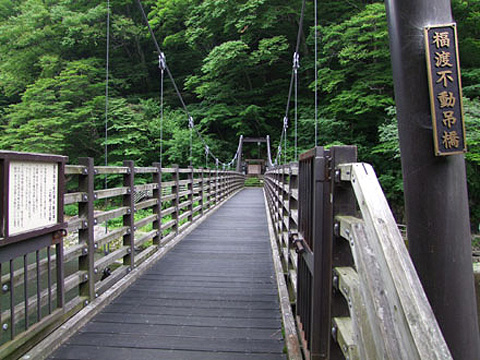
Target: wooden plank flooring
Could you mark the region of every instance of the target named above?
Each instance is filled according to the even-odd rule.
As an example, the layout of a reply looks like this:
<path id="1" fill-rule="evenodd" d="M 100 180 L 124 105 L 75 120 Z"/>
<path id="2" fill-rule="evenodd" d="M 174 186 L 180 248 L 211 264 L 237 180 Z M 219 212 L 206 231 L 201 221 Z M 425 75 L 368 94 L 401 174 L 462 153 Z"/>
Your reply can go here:
<path id="1" fill-rule="evenodd" d="M 246 359 L 269 360 L 286 359 L 281 329 L 281 317 L 271 254 L 262 189 L 246 189 L 239 193 L 196 229 L 125 292 L 53 354 L 49 359 L 136 360 L 242 360 Z"/>

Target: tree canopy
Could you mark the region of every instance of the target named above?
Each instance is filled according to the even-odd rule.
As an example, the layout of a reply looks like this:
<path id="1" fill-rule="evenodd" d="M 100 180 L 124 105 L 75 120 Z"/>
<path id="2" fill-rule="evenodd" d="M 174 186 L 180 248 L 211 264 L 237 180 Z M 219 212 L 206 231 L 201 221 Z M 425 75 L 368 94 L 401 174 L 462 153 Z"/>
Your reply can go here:
<path id="1" fill-rule="evenodd" d="M 0 106 L 0 148 L 22 151 L 57 153 L 68 155 L 73 163 L 80 156 L 93 156 L 99 164 L 104 162 L 104 147 L 107 140 L 109 164 L 118 164 L 126 157 L 146 166 L 158 159 L 160 147 L 160 73 L 156 49 L 135 1 L 110 0 L 109 105 L 106 117 L 107 3 L 87 0 L 0 0 Z M 142 0 L 147 16 L 172 73 L 198 129 L 209 146 L 222 161 L 228 161 L 236 149 L 238 136 L 271 136 L 276 150 L 282 129 L 300 18 L 302 0 Z M 361 160 L 372 162 L 377 169 L 388 196 L 394 203 L 401 221 L 402 187 L 385 7 L 382 1 L 363 0 L 339 1 L 322 1 L 319 10 L 318 88 L 319 92 L 318 137 L 320 145 L 353 144 L 358 146 Z M 452 0 L 452 10 L 458 26 L 469 152 L 467 160 L 473 223 L 480 222 L 480 193 L 477 189 L 480 160 L 480 128 L 478 124 L 480 104 L 480 1 Z M 300 41 L 298 137 L 299 153 L 314 145 L 314 38 L 313 1 L 306 1 L 305 16 Z M 166 76 L 163 130 L 164 163 L 189 164 L 189 142 L 188 115 L 184 112 L 170 80 Z M 193 135 L 193 165 L 205 166 L 204 149 L 199 137 Z M 293 161 L 293 127 L 290 120 L 287 153 Z M 251 148 L 251 156 L 257 156 L 255 148 Z M 105 120 L 109 130 L 105 139 Z"/>

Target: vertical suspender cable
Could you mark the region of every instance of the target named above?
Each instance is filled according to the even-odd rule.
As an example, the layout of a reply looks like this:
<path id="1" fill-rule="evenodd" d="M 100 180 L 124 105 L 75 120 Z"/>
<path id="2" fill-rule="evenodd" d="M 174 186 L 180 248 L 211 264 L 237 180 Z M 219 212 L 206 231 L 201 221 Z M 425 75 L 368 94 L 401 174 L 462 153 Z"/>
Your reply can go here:
<path id="1" fill-rule="evenodd" d="M 284 160 L 284 164 L 288 163 L 287 162 L 287 137 L 288 131 L 287 133 L 288 125 L 288 118 L 286 115 L 283 119 L 283 135 L 285 136 L 284 141 L 285 141 L 285 145 L 283 149 Z M 281 139 L 280 140 L 281 142 Z"/>
<path id="2" fill-rule="evenodd" d="M 161 74 L 159 75 L 161 76 L 160 83 L 160 135 L 159 158 L 160 168 L 162 167 L 163 147 L 163 131 L 164 109 L 164 73 L 166 66 L 166 60 L 165 56 L 163 52 L 162 51 L 159 55 L 159 66 Z"/>
<path id="3" fill-rule="evenodd" d="M 295 146 L 294 155 L 294 161 L 297 161 L 298 147 L 298 70 L 300 65 L 299 62 L 299 54 L 295 52 L 293 61 L 294 75 L 294 118 L 295 122 L 294 127 L 294 148 Z"/>
<path id="4" fill-rule="evenodd" d="M 318 62 L 318 11 L 317 0 L 314 0 L 314 46 L 314 74 L 315 78 L 314 82 L 315 112 L 315 146 L 318 146 Z"/>
<path id="5" fill-rule="evenodd" d="M 108 123 L 109 101 L 109 59 L 110 55 L 109 51 L 110 45 L 110 2 L 111 1 L 107 0 L 107 18 L 106 51 L 106 69 L 105 102 L 105 142 L 104 146 L 105 160 L 105 166 L 108 166 Z M 107 174 L 105 174 L 104 183 L 105 189 L 108 189 L 108 181 Z M 109 232 L 108 231 L 108 221 L 105 221 L 105 233 Z"/>
<path id="6" fill-rule="evenodd" d="M 193 166 L 193 128 L 190 128 L 190 166 Z"/>
<path id="7" fill-rule="evenodd" d="M 163 144 L 163 130 L 164 104 L 164 69 L 162 69 L 161 72 L 161 103 L 160 110 L 161 114 L 160 123 L 160 152 L 159 157 L 160 167 L 162 167 Z"/>
<path id="8" fill-rule="evenodd" d="M 193 162 L 193 137 L 194 121 L 192 117 L 190 115 L 189 120 L 190 138 L 190 152 L 189 156 L 190 162 L 190 166 L 192 166 Z"/>
<path id="9" fill-rule="evenodd" d="M 107 28 L 106 51 L 106 75 L 105 98 L 105 143 L 104 147 L 105 155 L 105 166 L 108 166 L 108 121 L 109 99 L 109 64 L 110 32 L 110 4 L 109 0 L 107 0 Z M 107 177 L 105 174 L 105 187 L 107 187 Z"/>
<path id="10" fill-rule="evenodd" d="M 205 145 L 205 168 L 208 168 L 208 163 L 209 149 L 208 145 Z"/>
<path id="11" fill-rule="evenodd" d="M 297 152 L 298 142 L 298 75 L 296 69 L 295 72 L 295 86 L 294 107 L 294 115 L 295 119 L 294 132 L 294 145 L 295 149 L 294 156 L 294 160 L 297 161 L 297 156 L 298 150 Z"/>

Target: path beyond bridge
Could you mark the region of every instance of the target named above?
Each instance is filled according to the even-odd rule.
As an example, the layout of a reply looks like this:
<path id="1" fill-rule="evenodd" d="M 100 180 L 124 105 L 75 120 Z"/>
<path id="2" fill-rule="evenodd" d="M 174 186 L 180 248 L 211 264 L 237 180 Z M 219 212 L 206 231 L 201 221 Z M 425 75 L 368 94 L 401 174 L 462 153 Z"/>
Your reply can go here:
<path id="1" fill-rule="evenodd" d="M 156 264 L 48 359 L 88 359 L 117 360 L 128 359 L 209 360 L 222 359 L 237 360 L 249 359 L 268 360 L 285 359 L 281 316 L 269 238 L 263 192 L 260 188 L 241 191 L 179 243 L 175 248 Z"/>

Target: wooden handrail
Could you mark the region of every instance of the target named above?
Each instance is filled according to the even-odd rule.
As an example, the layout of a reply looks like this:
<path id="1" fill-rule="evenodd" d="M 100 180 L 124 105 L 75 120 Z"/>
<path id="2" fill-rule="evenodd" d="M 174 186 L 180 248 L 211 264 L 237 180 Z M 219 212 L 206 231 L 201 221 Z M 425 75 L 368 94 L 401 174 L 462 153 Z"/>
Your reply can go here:
<path id="1" fill-rule="evenodd" d="M 330 151 L 319 147 L 302 156 L 303 170 L 295 163 L 271 169 L 265 175 L 265 191 L 276 240 L 291 296 L 290 301 L 295 305 L 298 330 L 305 358 L 312 359 L 320 355 L 311 346 L 323 346 L 323 358 L 334 359 L 452 359 L 449 351 L 411 260 L 399 230 L 372 167 L 368 164 L 351 162 L 351 148 L 334 147 Z M 318 323 L 327 324 L 331 330 L 330 334 L 312 329 Z M 315 293 L 333 294 L 328 303 L 315 299 Z M 305 233 L 305 226 L 320 226 L 321 232 L 309 230 Z M 318 247 L 319 243 L 334 244 L 332 249 Z M 297 209 L 316 204 L 317 208 L 303 209 L 303 215 Z M 317 291 L 313 288 L 320 283 L 328 286 Z M 330 269 L 317 267 L 318 264 L 330 264 Z M 323 311 L 315 311 L 315 306 L 323 306 Z M 306 188 L 310 189 L 311 193 L 306 193 Z M 310 237 L 307 243 L 304 236 Z M 306 183 L 307 187 L 298 188 Z M 325 310 L 326 303 L 330 308 Z"/>
<path id="2" fill-rule="evenodd" d="M 363 163 L 339 165 L 341 180 L 349 182 L 353 188 L 361 213 L 361 219 L 338 216 L 340 235 L 347 240 L 353 254 L 358 281 L 358 295 L 347 297 L 355 311 L 351 311 L 353 335 L 355 335 L 360 358 L 365 359 L 377 358 L 394 359 L 452 359 L 450 353 L 417 274 L 395 220 L 371 165 Z"/>
<path id="3" fill-rule="evenodd" d="M 33 345 L 34 341 L 24 341 L 34 336 L 37 342 L 42 339 L 42 327 L 46 336 L 51 329 L 59 325 L 108 290 L 162 248 L 204 215 L 222 203 L 243 186 L 244 176 L 236 172 L 205 169 L 181 168 L 161 168 L 155 165 L 151 167 L 135 167 L 133 162 L 125 162 L 123 166 L 93 166 L 93 159 L 85 158 L 80 165 L 67 165 L 65 171 L 69 193 L 64 195 L 65 203 L 78 208 L 76 215 L 71 218 L 67 226 L 72 232 L 64 242 L 64 258 L 68 265 L 65 269 L 65 280 L 63 287 L 69 294 L 64 307 L 67 311 L 64 316 L 47 316 L 36 323 L 24 326 L 25 313 L 34 314 L 37 307 L 51 306 L 49 299 L 56 290 L 56 285 L 45 288 L 49 274 L 55 273 L 57 265 L 55 254 L 51 254 L 49 262 L 44 258 L 32 263 L 30 254 L 24 254 L 28 264 L 13 268 L 1 277 L 4 296 L 15 293 L 11 300 L 13 306 L 0 308 L 0 325 L 5 329 L 15 327 L 13 338 L 0 340 L 0 359 L 15 359 Z M 17 299 L 26 283 L 36 282 L 41 285 L 36 294 Z M 109 175 L 109 189 L 103 189 L 103 181 L 94 181 L 98 175 L 102 178 Z M 116 221 L 116 229 L 104 228 L 104 221 Z M 140 191 L 144 193 L 140 202 L 134 203 L 135 193 Z M 9 289 L 13 283 L 14 292 Z M 16 262 L 24 260 L 11 259 Z M 6 263 L 4 269 L 10 267 Z"/>

